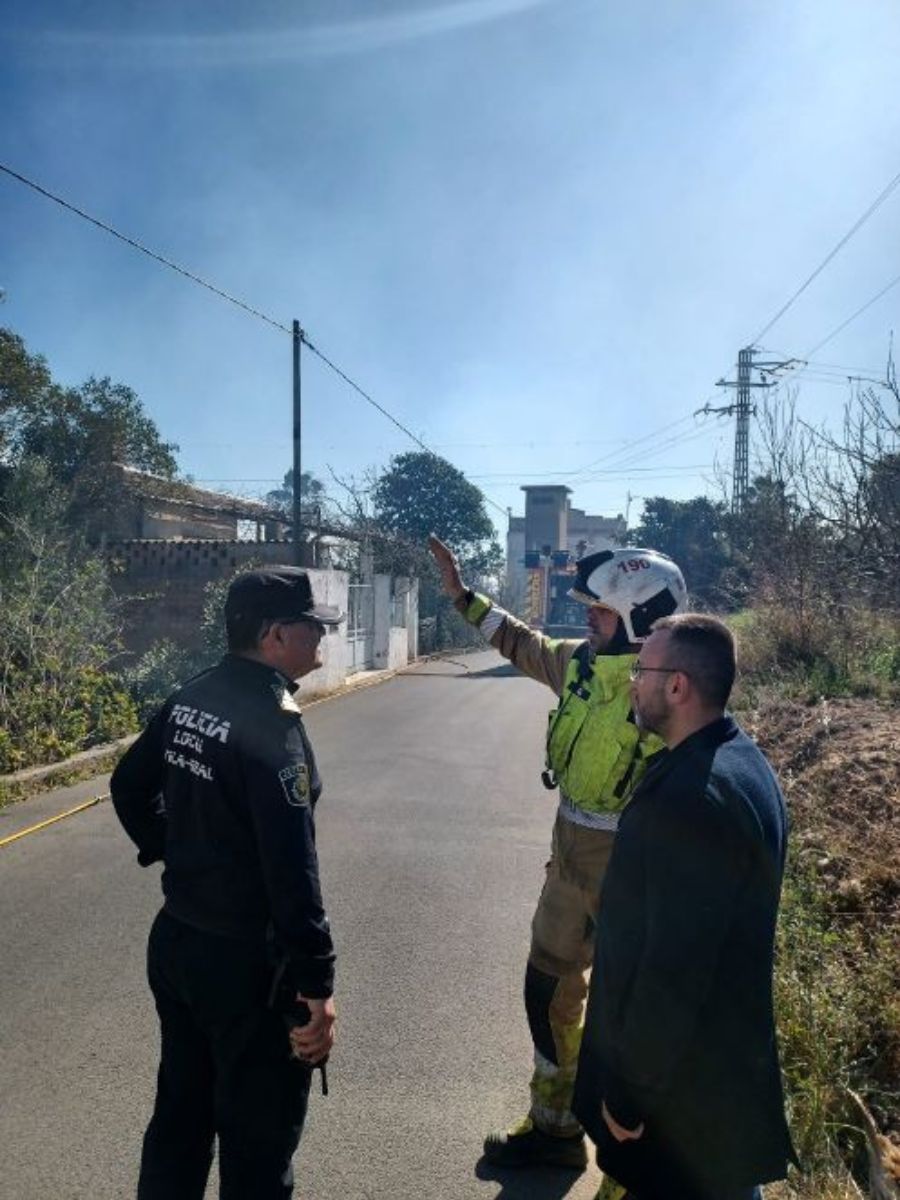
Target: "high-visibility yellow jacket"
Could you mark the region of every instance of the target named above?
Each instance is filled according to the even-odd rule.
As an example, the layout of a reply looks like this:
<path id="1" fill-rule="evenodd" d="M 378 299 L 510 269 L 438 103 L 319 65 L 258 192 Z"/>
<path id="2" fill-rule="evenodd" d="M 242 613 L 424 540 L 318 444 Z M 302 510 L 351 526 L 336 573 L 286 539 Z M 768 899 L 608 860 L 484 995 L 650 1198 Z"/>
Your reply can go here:
<path id="1" fill-rule="evenodd" d="M 648 759 L 665 745 L 656 735 L 639 732 L 631 711 L 629 671 L 637 655 L 631 653 L 612 655 L 592 654 L 587 640 L 549 638 L 534 630 L 480 594 L 470 594 L 456 604 L 468 622 L 478 627 L 493 647 L 528 676 L 550 687 L 559 698 L 559 704 L 548 716 L 546 782 L 560 784 L 563 812 L 581 823 L 610 827 L 611 819 L 622 810 L 643 773 Z"/>

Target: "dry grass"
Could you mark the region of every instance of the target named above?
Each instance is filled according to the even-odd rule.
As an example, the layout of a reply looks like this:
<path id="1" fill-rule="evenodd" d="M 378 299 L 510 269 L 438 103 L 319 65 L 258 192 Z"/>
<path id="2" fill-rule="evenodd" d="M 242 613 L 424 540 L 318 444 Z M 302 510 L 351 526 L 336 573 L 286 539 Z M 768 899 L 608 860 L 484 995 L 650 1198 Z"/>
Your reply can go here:
<path id="1" fill-rule="evenodd" d="M 896 706 L 874 699 L 850 698 L 803 703 L 755 691 L 753 704 L 738 715 L 760 744 L 780 776 L 791 814 L 792 838 L 779 933 L 776 999 L 792 1129 L 806 1173 L 767 1191 L 767 1200 L 843 1200 L 866 1194 L 867 1159 L 859 1114 L 848 1095 L 851 1087 L 864 1096 L 881 1131 L 900 1143 L 900 758 L 900 723 Z"/>

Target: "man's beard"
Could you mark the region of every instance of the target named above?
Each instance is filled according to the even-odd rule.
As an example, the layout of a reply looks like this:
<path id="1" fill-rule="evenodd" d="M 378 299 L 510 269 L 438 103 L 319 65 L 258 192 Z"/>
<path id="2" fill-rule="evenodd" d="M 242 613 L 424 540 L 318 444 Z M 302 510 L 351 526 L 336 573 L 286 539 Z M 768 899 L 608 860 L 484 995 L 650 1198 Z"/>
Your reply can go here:
<path id="1" fill-rule="evenodd" d="M 641 707 L 637 702 L 633 701 L 633 713 L 636 726 L 641 732 L 652 733 L 664 738 L 668 715 L 668 708 L 662 700 L 654 705 L 653 700 L 659 698 L 655 697 L 645 701 Z"/>
<path id="2" fill-rule="evenodd" d="M 589 634 L 589 641 L 591 648 L 594 653 L 613 655 L 631 652 L 632 648 L 623 624 L 620 619 L 613 634 L 609 637 L 605 637 L 600 631 L 591 630 Z"/>
<path id="3" fill-rule="evenodd" d="M 591 649 L 594 653 L 603 653 L 609 640 L 600 631 L 590 630 L 588 639 Z"/>

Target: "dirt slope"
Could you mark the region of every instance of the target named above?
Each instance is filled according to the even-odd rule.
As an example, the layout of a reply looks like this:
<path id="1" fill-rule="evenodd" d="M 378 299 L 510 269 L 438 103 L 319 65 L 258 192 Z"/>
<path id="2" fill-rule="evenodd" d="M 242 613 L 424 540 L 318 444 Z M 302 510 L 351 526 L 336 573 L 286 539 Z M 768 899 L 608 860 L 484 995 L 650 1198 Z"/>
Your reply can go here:
<path id="1" fill-rule="evenodd" d="M 883 922 L 900 921 L 900 714 L 896 708 L 868 699 L 837 699 L 808 706 L 782 701 L 740 715 L 779 773 L 791 814 L 795 851 L 801 848 L 818 855 L 817 863 L 837 909 L 880 916 Z"/>

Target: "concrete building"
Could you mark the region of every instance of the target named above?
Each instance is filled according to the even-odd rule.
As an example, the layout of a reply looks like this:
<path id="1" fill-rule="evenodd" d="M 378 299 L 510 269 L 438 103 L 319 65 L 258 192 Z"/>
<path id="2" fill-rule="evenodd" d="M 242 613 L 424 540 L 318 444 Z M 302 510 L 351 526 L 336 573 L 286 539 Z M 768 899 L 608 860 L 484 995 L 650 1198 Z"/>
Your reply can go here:
<path id="1" fill-rule="evenodd" d="M 524 516 L 510 518 L 507 539 L 506 567 L 508 596 L 506 601 L 519 612 L 523 610 L 527 575 L 525 560 L 526 553 L 536 553 L 545 556 L 564 555 L 575 558 L 623 544 L 626 531 L 626 519 L 620 514 L 613 518 L 590 514 L 571 506 L 571 489 L 564 485 L 527 485 L 522 487 L 526 497 Z"/>
<path id="2" fill-rule="evenodd" d="M 95 515 L 92 524 L 93 539 L 101 543 L 127 539 L 180 540 L 217 539 L 262 541 L 284 539 L 288 525 L 281 511 L 259 501 L 206 490 L 184 481 L 170 480 L 117 463 L 110 463 L 110 477 L 117 482 L 115 506 Z"/>
<path id="3" fill-rule="evenodd" d="M 296 547 L 284 536 L 289 527 L 282 512 L 260 502 L 201 489 L 181 481 L 172 481 L 111 463 L 118 503 L 96 514 L 94 540 L 110 564 L 112 585 L 122 603 L 124 617 L 123 642 L 125 650 L 136 657 L 165 639 L 188 649 L 201 648 L 204 607 L 210 601 L 210 585 L 219 585 L 222 598 L 226 584 L 238 571 L 266 565 L 282 565 L 295 562 Z M 362 552 L 361 536 L 325 526 L 317 510 L 304 527 L 303 559 L 307 562 L 319 597 L 349 614 L 346 623 L 329 632 L 323 643 L 324 667 L 301 684 L 301 690 L 326 691 L 341 685 L 348 675 L 366 669 L 396 669 L 418 655 L 418 580 L 373 574 L 371 556 Z M 352 571 L 333 568 L 336 560 L 355 563 Z"/>

